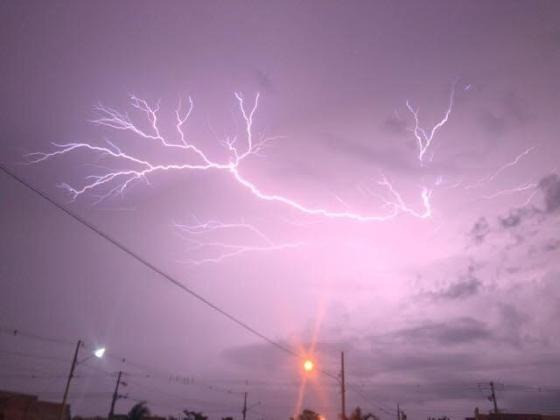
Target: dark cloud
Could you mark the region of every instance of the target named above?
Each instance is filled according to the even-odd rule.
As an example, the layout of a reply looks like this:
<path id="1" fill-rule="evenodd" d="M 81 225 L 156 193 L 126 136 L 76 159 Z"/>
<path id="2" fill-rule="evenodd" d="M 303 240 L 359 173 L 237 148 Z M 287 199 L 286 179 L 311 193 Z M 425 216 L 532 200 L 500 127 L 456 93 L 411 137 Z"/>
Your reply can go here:
<path id="1" fill-rule="evenodd" d="M 560 249 L 560 239 L 548 238 L 544 242 L 539 244 L 533 245 L 529 248 L 528 253 L 529 256 L 535 256 L 544 254 L 555 251 Z"/>
<path id="2" fill-rule="evenodd" d="M 316 343 L 314 347 L 309 343 L 300 344 L 298 348 L 314 348 L 314 357 L 322 362 L 324 370 L 331 371 L 329 367 L 338 365 L 341 350 L 347 355 L 347 368 L 350 375 L 357 377 L 367 377 L 374 376 L 382 372 L 396 372 L 407 371 L 433 375 L 442 378 L 448 377 L 446 372 L 452 368 L 458 371 L 467 370 L 479 364 L 479 354 L 466 352 L 461 345 L 492 339 L 492 335 L 481 322 L 468 318 L 461 318 L 447 323 L 428 323 L 422 326 L 399 330 L 382 336 L 373 335 L 365 336 L 370 348 L 359 345 L 364 343 L 364 336 L 349 337 L 344 340 L 331 343 Z M 268 372 L 272 371 L 288 373 L 298 369 L 299 365 L 292 356 L 280 351 L 270 344 L 255 344 L 231 348 L 222 353 L 226 360 L 238 367 L 256 372 Z"/>
<path id="3" fill-rule="evenodd" d="M 556 239 L 550 239 L 545 242 L 542 247 L 543 252 L 551 252 L 559 249 L 560 247 L 560 240 Z"/>
<path id="4" fill-rule="evenodd" d="M 481 282 L 475 278 L 467 278 L 451 285 L 446 289 L 438 294 L 438 297 L 450 299 L 460 299 L 464 298 L 469 297 L 476 294 L 481 286 Z"/>
<path id="5" fill-rule="evenodd" d="M 560 208 L 560 176 L 555 173 L 542 177 L 536 186 L 541 191 L 541 204 L 529 204 L 522 207 L 511 208 L 503 214 L 498 216 L 490 223 L 486 217 L 480 217 L 474 224 L 467 235 L 475 245 L 487 244 L 500 246 L 503 252 L 523 246 L 525 247 L 525 256 L 534 257 L 555 251 L 560 247 L 560 241 L 548 232 L 555 228 L 555 216 Z M 520 270 L 511 268 L 511 264 L 506 270 L 510 273 Z M 508 244 L 503 242 L 509 238 Z"/>
<path id="6" fill-rule="evenodd" d="M 477 294 L 479 291 L 482 285 L 481 281 L 475 276 L 475 268 L 473 264 L 470 264 L 467 269 L 467 273 L 460 274 L 458 280 L 435 292 L 430 293 L 431 297 L 436 300 L 456 300 L 468 298 Z"/>
<path id="7" fill-rule="evenodd" d="M 469 234 L 469 235 L 473 240 L 475 244 L 480 244 L 484 241 L 486 237 L 490 232 L 490 225 L 485 217 L 480 217 L 474 225 Z"/>
<path id="8" fill-rule="evenodd" d="M 484 323 L 469 317 L 460 318 L 440 323 L 429 322 L 418 326 L 404 329 L 398 331 L 394 334 L 396 338 L 409 342 L 442 345 L 442 346 L 463 344 L 471 342 L 490 339 L 494 336 Z"/>
<path id="9" fill-rule="evenodd" d="M 445 399 L 480 399 L 480 391 L 474 385 L 483 378 L 494 378 L 497 374 L 513 391 L 514 387 L 504 374 L 513 367 L 528 372 L 549 368 L 551 375 L 558 373 L 558 355 L 529 352 L 513 341 L 522 336 L 522 328 L 529 320 L 516 306 L 496 303 L 500 319 L 492 329 L 487 323 L 471 317 L 460 317 L 441 322 L 429 321 L 381 335 L 358 335 L 330 343 L 317 343 L 315 357 L 324 364 L 321 368 L 333 373 L 338 366 L 338 357 L 341 350 L 345 350 L 347 375 L 353 387 L 358 386 L 366 393 L 371 393 L 382 400 L 404 399 L 407 403 L 434 401 Z M 294 358 L 279 352 L 270 343 L 238 347 L 227 352 L 229 359 L 238 365 L 241 360 L 244 367 L 259 368 L 265 371 L 295 368 Z M 301 347 L 310 348 L 310 342 Z M 293 386 L 293 377 L 287 376 L 290 380 Z M 507 348 L 507 355 L 501 353 Z"/>
<path id="10" fill-rule="evenodd" d="M 541 179 L 538 185 L 544 195 L 545 206 L 545 210 L 549 213 L 554 212 L 560 208 L 560 176 L 554 173 L 547 176 Z"/>
<path id="11" fill-rule="evenodd" d="M 427 350 L 419 348 L 407 350 L 398 350 L 389 351 L 389 349 L 384 353 L 377 352 L 373 357 L 374 364 L 377 371 L 403 371 L 412 373 L 416 371 L 439 370 L 443 372 L 449 369 L 466 370 L 477 364 L 478 358 L 475 354 L 471 354 L 464 352 L 450 352 L 446 350 L 441 351 Z"/>
<path id="12" fill-rule="evenodd" d="M 436 404 L 441 404 L 442 399 L 451 400 L 472 400 L 470 403 L 473 408 L 480 403 L 481 395 L 478 389 L 473 389 L 472 383 L 467 383 L 459 378 L 455 381 L 439 381 L 435 383 L 400 383 L 382 384 L 375 386 L 370 385 L 362 389 L 368 393 L 370 392 L 379 401 L 393 401 L 395 396 L 399 396 L 399 400 L 405 407 L 414 404 L 421 404 L 425 406 L 428 402 L 436 402 Z M 440 413 L 442 418 L 444 414 L 450 414 L 441 408 L 435 408 L 432 413 Z M 402 396 L 406 396 L 406 404 L 402 400 Z"/>
<path id="13" fill-rule="evenodd" d="M 557 414 L 558 410 L 558 402 L 560 399 L 560 392 L 558 389 L 540 385 L 512 384 L 507 383 L 503 386 L 506 391 L 501 396 L 503 409 L 512 412 L 534 413 L 547 414 Z"/>
<path id="14" fill-rule="evenodd" d="M 544 177 L 539 181 L 538 186 L 543 195 L 544 204 L 544 208 L 539 208 L 533 205 L 510 209 L 507 215 L 498 217 L 498 226 L 504 230 L 514 229 L 519 227 L 528 220 L 536 216 L 539 217 L 538 222 L 540 223 L 544 221 L 547 214 L 555 213 L 560 207 L 560 176 L 554 173 Z M 473 232 L 477 228 L 477 224 L 474 225 Z"/>
<path id="15" fill-rule="evenodd" d="M 509 214 L 505 216 L 498 218 L 499 224 L 503 229 L 509 229 L 517 227 L 521 225 L 524 220 L 533 216 L 536 210 L 532 207 L 523 207 L 521 208 L 517 208 L 510 210 Z"/>

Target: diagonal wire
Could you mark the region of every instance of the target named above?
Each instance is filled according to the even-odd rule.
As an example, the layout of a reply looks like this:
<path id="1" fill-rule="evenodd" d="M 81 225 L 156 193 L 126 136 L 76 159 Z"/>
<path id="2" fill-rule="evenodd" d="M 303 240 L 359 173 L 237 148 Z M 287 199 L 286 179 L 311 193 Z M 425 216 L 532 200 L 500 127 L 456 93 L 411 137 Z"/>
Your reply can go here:
<path id="1" fill-rule="evenodd" d="M 159 268 L 136 252 L 132 250 L 116 239 L 93 224 L 68 209 L 37 188 L 33 186 L 0 164 L 0 168 L 7 176 L 31 191 L 38 195 L 53 206 L 113 245 L 121 251 L 131 257 L 162 278 L 210 308 L 257 337 L 267 342 L 278 349 L 288 354 L 297 358 L 303 358 L 303 356 L 286 346 L 270 338 L 269 337 L 220 307 L 192 289 L 188 287 L 163 270 Z M 341 380 L 337 376 L 325 370 L 320 370 L 321 373 L 337 381 Z M 353 389 L 364 398 L 367 398 L 355 388 Z"/>
<path id="2" fill-rule="evenodd" d="M 270 338 L 220 307 L 198 293 L 177 280 L 172 276 L 156 266 L 93 224 L 63 206 L 38 189 L 28 183 L 3 166 L 0 166 L 0 168 L 6 175 L 33 192 L 67 215 L 110 243 L 155 273 L 159 276 L 193 297 L 197 300 L 204 304 L 252 334 L 267 342 L 280 350 L 299 358 L 302 357 L 291 349 L 276 341 Z"/>

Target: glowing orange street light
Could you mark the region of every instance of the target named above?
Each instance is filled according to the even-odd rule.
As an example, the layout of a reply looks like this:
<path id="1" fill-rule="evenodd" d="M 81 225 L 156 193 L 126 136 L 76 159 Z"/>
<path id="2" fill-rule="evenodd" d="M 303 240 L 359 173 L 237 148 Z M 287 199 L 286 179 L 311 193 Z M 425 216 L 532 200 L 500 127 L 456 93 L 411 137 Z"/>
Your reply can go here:
<path id="1" fill-rule="evenodd" d="M 313 362 L 310 360 L 308 359 L 304 361 L 303 366 L 303 367 L 306 372 L 310 372 L 313 370 L 314 366 Z"/>

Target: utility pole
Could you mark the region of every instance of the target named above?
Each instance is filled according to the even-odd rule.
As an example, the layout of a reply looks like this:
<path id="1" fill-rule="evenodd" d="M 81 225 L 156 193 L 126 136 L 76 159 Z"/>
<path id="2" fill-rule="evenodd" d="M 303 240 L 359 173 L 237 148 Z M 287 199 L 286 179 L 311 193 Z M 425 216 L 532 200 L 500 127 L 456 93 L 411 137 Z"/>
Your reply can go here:
<path id="1" fill-rule="evenodd" d="M 347 419 L 346 414 L 346 407 L 345 390 L 345 375 L 344 356 L 344 352 L 341 352 L 341 408 L 342 420 L 346 420 Z"/>
<path id="2" fill-rule="evenodd" d="M 397 405 L 397 420 L 401 420 L 400 407 L 399 402 Z"/>
<path id="3" fill-rule="evenodd" d="M 121 382 L 122 370 L 118 372 L 117 380 L 114 392 L 112 398 L 110 410 L 108 418 L 108 420 L 112 420 L 112 419 L 114 415 L 114 410 L 116 401 L 118 398 L 118 392 Z"/>
<path id="4" fill-rule="evenodd" d="M 75 367 L 76 367 L 79 350 L 82 344 L 82 340 L 78 340 L 75 350 L 71 367 L 67 380 L 64 393 L 63 398 L 61 409 L 59 415 L 59 420 L 63 420 L 65 412 L 66 405 L 70 384 L 74 374 Z"/>
<path id="5" fill-rule="evenodd" d="M 244 403 L 242 413 L 243 416 L 243 420 L 246 420 L 247 406 L 247 392 L 244 392 Z"/>
<path id="6" fill-rule="evenodd" d="M 491 393 L 491 397 L 490 397 L 493 403 L 494 407 L 494 412 L 497 417 L 498 415 L 498 409 L 496 397 L 495 392 L 494 383 L 492 382 L 490 382 Z"/>

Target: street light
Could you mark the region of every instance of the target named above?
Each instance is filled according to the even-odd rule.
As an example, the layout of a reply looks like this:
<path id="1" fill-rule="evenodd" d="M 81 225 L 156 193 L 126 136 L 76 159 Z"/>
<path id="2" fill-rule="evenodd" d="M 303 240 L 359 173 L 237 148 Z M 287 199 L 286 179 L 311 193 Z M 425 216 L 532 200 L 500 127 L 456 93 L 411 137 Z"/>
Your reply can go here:
<path id="1" fill-rule="evenodd" d="M 82 364 L 91 359 L 94 357 L 100 359 L 104 356 L 106 349 L 105 347 L 101 347 L 91 351 L 91 352 L 88 356 L 83 359 L 76 362 L 76 366 Z"/>
<path id="2" fill-rule="evenodd" d="M 93 353 L 95 357 L 100 358 L 102 358 L 106 350 L 105 346 L 100 348 L 96 349 Z"/>
<path id="3" fill-rule="evenodd" d="M 64 416 L 67 398 L 72 377 L 73 378 L 76 365 L 83 363 L 87 360 L 93 357 L 101 358 L 104 354 L 106 349 L 104 348 L 99 348 L 93 351 L 89 356 L 82 360 L 78 362 L 78 356 L 80 348 L 83 344 L 82 340 L 78 340 L 75 351 L 71 367 L 65 388 L 63 399 L 59 416 L 59 420 L 63 420 Z"/>
<path id="4" fill-rule="evenodd" d="M 341 352 L 341 369 L 340 374 L 341 396 L 341 418 L 345 420 L 347 419 L 346 414 L 346 386 L 345 379 L 344 356 L 344 352 Z M 312 372 L 314 368 L 314 362 L 310 359 L 305 359 L 303 363 L 303 368 L 306 373 Z"/>

